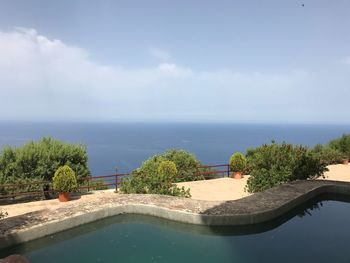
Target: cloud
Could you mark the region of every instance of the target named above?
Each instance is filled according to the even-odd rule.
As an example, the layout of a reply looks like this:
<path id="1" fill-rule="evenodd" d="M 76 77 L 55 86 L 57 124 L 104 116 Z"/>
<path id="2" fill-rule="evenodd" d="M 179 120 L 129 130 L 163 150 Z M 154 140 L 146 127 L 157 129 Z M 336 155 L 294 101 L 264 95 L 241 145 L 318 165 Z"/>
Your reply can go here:
<path id="1" fill-rule="evenodd" d="M 149 49 L 149 54 L 156 58 L 157 59 L 161 60 L 162 61 L 168 61 L 172 58 L 170 54 L 166 51 L 158 48 L 152 47 L 150 48 Z"/>
<path id="2" fill-rule="evenodd" d="M 47 38 L 34 30 L 21 28 L 10 32 L 0 32 L 0 119 L 15 120 L 47 120 L 114 121 L 118 120 L 203 121 L 241 121 L 250 122 L 259 121 L 308 122 L 348 120 L 350 111 L 346 97 L 337 92 L 346 89 L 343 83 L 349 83 L 349 76 L 336 76 L 337 82 L 332 82 L 332 76 L 321 75 L 303 70 L 295 70 L 281 73 L 247 72 L 240 72 L 225 68 L 206 71 L 200 71 L 175 64 L 163 62 L 154 66 L 139 68 L 126 68 L 120 65 L 107 65 L 96 63 L 91 59 L 87 50 L 67 44 L 60 40 Z"/>

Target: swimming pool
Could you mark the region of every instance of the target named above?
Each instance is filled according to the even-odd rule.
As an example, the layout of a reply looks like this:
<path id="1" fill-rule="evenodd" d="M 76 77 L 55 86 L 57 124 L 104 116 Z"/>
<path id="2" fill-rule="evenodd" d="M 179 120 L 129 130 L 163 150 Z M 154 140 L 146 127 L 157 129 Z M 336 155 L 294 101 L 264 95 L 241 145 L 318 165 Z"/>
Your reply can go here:
<path id="1" fill-rule="evenodd" d="M 238 227 L 213 227 L 184 224 L 148 216 L 132 215 L 121 215 L 102 220 L 7 249 L 0 252 L 0 258 L 9 254 L 18 253 L 25 255 L 33 262 L 157 262 L 331 262 L 350 262 L 349 238 L 350 234 L 350 208 L 349 197 L 323 195 L 279 218 L 266 224 Z"/>

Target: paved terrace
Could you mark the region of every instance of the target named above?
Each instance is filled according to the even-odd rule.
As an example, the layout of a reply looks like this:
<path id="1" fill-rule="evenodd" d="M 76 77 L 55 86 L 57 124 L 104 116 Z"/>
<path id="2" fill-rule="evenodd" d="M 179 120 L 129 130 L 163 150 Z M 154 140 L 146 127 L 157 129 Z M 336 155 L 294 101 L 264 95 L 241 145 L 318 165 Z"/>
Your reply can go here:
<path id="1" fill-rule="evenodd" d="M 156 216 L 172 220 L 194 224 L 215 225 L 242 225 L 260 223 L 276 218 L 313 197 L 323 193 L 337 193 L 350 195 L 350 182 L 323 180 L 312 180 L 308 181 L 300 181 L 273 188 L 266 191 L 235 200 L 219 200 L 215 201 L 199 200 L 167 196 L 151 195 L 129 195 L 117 194 L 112 191 L 97 191 L 93 193 L 81 196 L 76 196 L 71 202 L 61 203 L 57 200 L 49 200 L 3 206 L 0 209 L 7 211 L 10 216 L 0 221 L 0 248 L 13 244 L 24 242 L 83 224 L 107 217 L 124 213 L 136 213 Z M 350 171 L 350 166 L 335 166 L 337 172 L 345 172 Z M 333 175 L 328 173 L 328 180 Z M 343 179 L 350 177 L 350 172 Z M 224 179 L 229 180 L 236 181 L 233 179 Z M 212 181 L 207 181 L 212 184 Z"/>

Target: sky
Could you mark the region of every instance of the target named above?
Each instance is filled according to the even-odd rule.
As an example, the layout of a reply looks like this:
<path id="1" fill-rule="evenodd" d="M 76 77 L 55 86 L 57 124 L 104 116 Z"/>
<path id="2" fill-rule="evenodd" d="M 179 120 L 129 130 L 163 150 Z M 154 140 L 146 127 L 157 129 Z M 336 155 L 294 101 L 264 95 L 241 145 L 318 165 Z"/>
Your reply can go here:
<path id="1" fill-rule="evenodd" d="M 28 0 L 0 0 L 0 120 L 11 121 L 119 121 L 269 123 L 301 123 L 350 124 L 350 0 L 328 1 L 324 0 L 228 1 L 181 1 L 89 1 L 67 0 L 54 1 Z"/>

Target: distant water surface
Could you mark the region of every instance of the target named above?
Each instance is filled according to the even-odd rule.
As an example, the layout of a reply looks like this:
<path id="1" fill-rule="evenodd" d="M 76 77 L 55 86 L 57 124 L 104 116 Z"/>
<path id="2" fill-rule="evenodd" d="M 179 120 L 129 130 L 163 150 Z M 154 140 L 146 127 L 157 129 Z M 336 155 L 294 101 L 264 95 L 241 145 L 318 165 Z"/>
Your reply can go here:
<path id="1" fill-rule="evenodd" d="M 0 126 L 0 148 L 6 145 L 19 146 L 31 140 L 37 140 L 45 136 L 50 136 L 68 142 L 86 144 L 89 156 L 89 164 L 91 171 L 95 175 L 112 173 L 117 165 L 119 171 L 127 172 L 139 166 L 142 161 L 151 156 L 170 148 L 179 148 L 187 150 L 195 154 L 203 163 L 210 164 L 227 163 L 230 155 L 236 151 L 245 152 L 247 148 L 259 146 L 264 143 L 268 143 L 272 140 L 279 142 L 283 141 L 311 146 L 320 143 L 324 143 L 345 133 L 350 133 L 350 125 L 273 125 L 251 124 L 174 124 L 128 123 L 8 123 L 2 122 Z"/>

